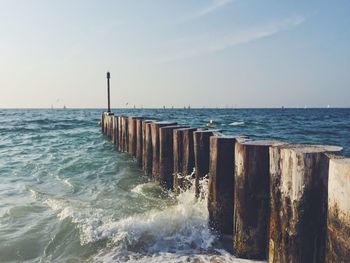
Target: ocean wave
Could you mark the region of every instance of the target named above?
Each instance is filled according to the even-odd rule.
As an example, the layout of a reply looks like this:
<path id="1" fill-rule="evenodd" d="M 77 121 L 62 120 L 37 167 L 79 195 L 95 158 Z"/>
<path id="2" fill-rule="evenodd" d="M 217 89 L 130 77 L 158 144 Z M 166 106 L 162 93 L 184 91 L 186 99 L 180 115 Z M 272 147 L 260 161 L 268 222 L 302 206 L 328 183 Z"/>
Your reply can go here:
<path id="1" fill-rule="evenodd" d="M 104 250 L 92 260 L 105 262 L 112 261 L 122 261 L 131 259 L 141 262 L 145 262 L 152 258 L 151 262 L 163 262 L 160 260 L 170 259 L 175 256 L 176 260 L 183 259 L 179 255 L 202 255 L 201 258 L 205 259 L 207 254 L 212 256 L 207 258 L 218 257 L 226 258 L 222 254 L 215 250 L 213 245 L 217 237 L 210 230 L 208 226 L 208 218 L 207 201 L 205 192 L 207 189 L 207 179 L 205 178 L 201 183 L 201 189 L 203 189 L 203 193 L 199 199 L 194 198 L 194 186 L 182 192 L 176 197 L 177 201 L 176 205 L 170 205 L 162 210 L 154 209 L 147 212 L 115 220 L 110 215 L 101 209 L 93 209 L 87 206 L 80 206 L 62 199 L 46 198 L 43 202 L 56 213 L 59 220 L 70 220 L 78 227 L 81 245 L 85 245 L 103 240 L 107 240 L 110 245 L 111 251 Z M 151 183 L 145 183 L 136 186 L 130 191 L 136 193 L 142 193 L 144 187 L 151 187 Z"/>

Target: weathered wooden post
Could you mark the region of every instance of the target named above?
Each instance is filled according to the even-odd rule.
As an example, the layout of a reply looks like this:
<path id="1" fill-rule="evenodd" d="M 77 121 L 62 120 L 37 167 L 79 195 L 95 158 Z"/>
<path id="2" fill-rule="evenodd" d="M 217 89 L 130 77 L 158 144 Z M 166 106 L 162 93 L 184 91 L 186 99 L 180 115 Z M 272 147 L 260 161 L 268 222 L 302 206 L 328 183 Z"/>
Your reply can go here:
<path id="1" fill-rule="evenodd" d="M 174 191 L 177 191 L 180 184 L 179 184 L 177 179 L 178 175 L 182 177 L 183 157 L 183 133 L 183 129 L 175 129 L 173 133 L 173 154 L 174 158 L 173 159 L 174 179 L 173 186 L 174 184 Z"/>
<path id="2" fill-rule="evenodd" d="M 112 139 L 112 129 L 113 113 L 109 113 L 107 120 L 107 137 L 110 139 Z"/>
<path id="3" fill-rule="evenodd" d="M 111 116 L 110 121 L 110 138 L 112 143 L 114 143 L 114 116 Z"/>
<path id="4" fill-rule="evenodd" d="M 195 191 L 196 197 L 198 197 L 200 192 L 199 185 L 199 180 L 208 174 L 209 170 L 210 141 L 210 137 L 214 135 L 215 134 L 219 134 L 221 130 L 199 130 L 201 131 L 196 131 L 193 133 L 194 145 L 195 167 Z"/>
<path id="5" fill-rule="evenodd" d="M 128 150 L 128 117 L 126 116 L 122 116 L 122 152 L 127 152 Z"/>
<path id="6" fill-rule="evenodd" d="M 114 128 L 114 113 L 111 117 L 110 115 L 110 128 L 109 137 L 112 142 L 113 142 Z"/>
<path id="7" fill-rule="evenodd" d="M 237 257 L 251 259 L 258 259 L 262 260 L 267 258 L 268 238 L 269 205 L 270 185 L 270 178 L 269 165 L 270 161 L 269 152 L 269 147 L 273 145 L 281 145 L 285 143 L 274 141 L 249 141 L 235 144 L 235 163 L 234 186 L 234 217 L 233 240 L 233 249 L 234 253 Z"/>
<path id="8" fill-rule="evenodd" d="M 153 152 L 152 141 L 152 131 L 151 127 L 152 125 L 152 121 L 145 121 L 143 124 L 145 129 L 144 130 L 144 135 L 143 154 L 143 169 L 145 173 L 145 175 L 152 175 Z"/>
<path id="9" fill-rule="evenodd" d="M 221 235 L 229 235 L 233 233 L 233 215 L 234 193 L 234 178 L 235 146 L 236 142 L 240 142 L 244 141 L 244 137 L 218 135 L 220 136 L 210 136 L 210 148 L 209 171 L 208 194 L 208 201 L 209 223 L 210 227 L 216 232 Z"/>
<path id="10" fill-rule="evenodd" d="M 118 142 L 117 143 L 118 131 L 118 116 L 113 116 L 113 133 L 112 137 L 113 143 L 117 148 L 117 144 Z"/>
<path id="11" fill-rule="evenodd" d="M 109 115 L 107 114 L 105 114 L 104 121 L 104 133 L 108 138 L 108 125 Z"/>
<path id="12" fill-rule="evenodd" d="M 159 128 L 163 127 L 168 126 L 176 125 L 177 123 L 176 122 L 160 121 L 158 122 L 152 122 L 151 125 L 152 148 L 153 149 L 152 154 L 153 161 L 152 162 L 152 175 L 154 179 L 159 180 Z"/>
<path id="13" fill-rule="evenodd" d="M 111 116 L 110 119 L 110 132 L 109 137 L 112 143 L 113 143 L 113 139 L 114 127 L 114 116 Z"/>
<path id="14" fill-rule="evenodd" d="M 140 118 L 136 119 L 136 159 L 138 164 L 140 168 L 142 168 L 143 162 L 142 158 L 143 154 L 143 118 Z"/>
<path id="15" fill-rule="evenodd" d="M 167 126 L 159 128 L 159 179 L 160 183 L 164 188 L 169 189 L 173 189 L 173 171 L 174 173 L 173 167 L 174 161 L 173 138 L 173 134 L 175 130 L 182 128 L 185 126 L 174 125 L 176 126 Z"/>
<path id="16" fill-rule="evenodd" d="M 108 114 L 107 112 L 103 112 L 102 115 L 103 116 L 101 126 L 102 124 L 102 130 L 104 135 L 107 135 L 107 126 Z"/>
<path id="17" fill-rule="evenodd" d="M 329 167 L 328 198 L 328 219 L 327 226 L 328 230 L 326 260 L 327 263 L 349 262 L 350 258 L 350 158 L 333 158 L 330 160 Z"/>
<path id="18" fill-rule="evenodd" d="M 195 166 L 194 155 L 194 151 L 193 132 L 198 130 L 196 128 L 183 128 L 174 130 L 173 137 L 174 174 L 173 190 L 178 193 L 180 189 L 186 189 L 188 181 L 186 183 L 184 177 L 189 175 L 192 173 Z"/>
<path id="19" fill-rule="evenodd" d="M 136 121 L 134 117 L 129 116 L 128 119 L 128 152 L 132 157 L 135 155 L 136 149 Z"/>
<path id="20" fill-rule="evenodd" d="M 119 116 L 114 116 L 114 143 L 116 148 L 118 149 L 119 147 L 119 125 L 120 127 L 119 122 Z"/>
<path id="21" fill-rule="evenodd" d="M 122 138 L 123 126 L 123 116 L 118 116 L 118 139 L 117 137 L 118 143 L 118 151 L 122 152 L 123 150 L 123 142 Z"/>
<path id="22" fill-rule="evenodd" d="M 325 153 L 337 153 L 341 151 L 341 147 L 329 146 L 305 145 L 283 145 L 270 147 L 270 201 L 269 246 L 269 262 L 284 262 L 288 263 L 311 262 L 320 263 L 325 262 L 327 219 L 327 185 L 329 160 Z"/>
<path id="23" fill-rule="evenodd" d="M 122 116 L 124 115 L 120 116 L 120 121 L 119 119 L 120 124 L 120 128 L 118 129 L 120 129 L 119 138 L 120 141 L 119 146 L 119 151 L 122 152 L 124 151 L 124 137 L 123 139 L 124 131 L 124 127 L 125 125 L 124 120 L 124 116 Z"/>
<path id="24" fill-rule="evenodd" d="M 129 154 L 133 157 L 136 157 L 137 139 L 137 123 L 136 123 L 138 119 L 143 119 L 140 117 L 129 117 L 128 120 L 128 150 Z"/>

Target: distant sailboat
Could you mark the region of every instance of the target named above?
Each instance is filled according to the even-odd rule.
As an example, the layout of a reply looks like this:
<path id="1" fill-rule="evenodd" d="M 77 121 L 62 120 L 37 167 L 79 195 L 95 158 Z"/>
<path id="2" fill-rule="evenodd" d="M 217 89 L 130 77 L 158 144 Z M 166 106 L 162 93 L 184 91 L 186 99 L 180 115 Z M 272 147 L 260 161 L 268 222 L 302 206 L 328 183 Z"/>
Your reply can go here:
<path id="1" fill-rule="evenodd" d="M 65 106 L 64 104 L 63 109 L 66 109 L 66 105 Z"/>
<path id="2" fill-rule="evenodd" d="M 330 108 L 330 105 L 328 103 L 327 108 Z"/>

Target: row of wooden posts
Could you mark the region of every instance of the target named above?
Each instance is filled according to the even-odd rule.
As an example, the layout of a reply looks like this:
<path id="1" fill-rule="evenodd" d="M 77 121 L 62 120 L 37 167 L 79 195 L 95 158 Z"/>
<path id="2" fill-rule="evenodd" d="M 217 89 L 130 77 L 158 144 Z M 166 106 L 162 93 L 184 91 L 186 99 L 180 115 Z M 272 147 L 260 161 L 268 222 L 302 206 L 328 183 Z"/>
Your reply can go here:
<path id="1" fill-rule="evenodd" d="M 128 153 L 135 158 L 143 171 L 167 189 L 177 191 L 186 186 L 185 176 L 195 171 L 196 195 L 199 195 L 199 180 L 205 176 L 209 175 L 208 196 L 209 226 L 220 235 L 233 235 L 233 252 L 237 257 L 253 259 L 266 259 L 270 262 L 298 263 L 303 262 L 311 263 L 332 262 L 350 262 L 350 159 L 338 156 L 342 149 L 335 146 L 303 145 L 291 144 L 275 141 L 253 141 L 243 136 L 225 136 L 218 130 L 192 128 L 175 122 L 148 120 L 141 117 L 116 116 L 112 113 L 104 112 L 101 119 L 102 130 L 113 142 L 119 151 Z"/>

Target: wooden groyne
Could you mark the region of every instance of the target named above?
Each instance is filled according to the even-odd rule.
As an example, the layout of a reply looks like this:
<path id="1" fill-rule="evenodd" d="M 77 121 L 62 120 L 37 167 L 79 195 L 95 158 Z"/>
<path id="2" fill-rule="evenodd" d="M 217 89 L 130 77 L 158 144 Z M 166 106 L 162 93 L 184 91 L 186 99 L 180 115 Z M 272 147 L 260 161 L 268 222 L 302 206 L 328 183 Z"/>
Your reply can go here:
<path id="1" fill-rule="evenodd" d="M 180 125 L 175 122 L 150 120 L 141 117 L 127 116 L 117 116 L 110 112 L 103 112 L 101 119 L 101 130 L 114 144 L 118 151 L 129 153 L 146 175 L 158 182 L 166 189 L 178 192 L 189 187 L 190 182 L 195 181 L 195 197 L 201 197 L 200 181 L 203 177 L 208 178 L 208 202 L 209 226 L 217 235 L 231 236 L 233 252 L 237 257 L 252 259 L 268 260 L 268 262 L 297 263 L 350 262 L 350 158 L 340 157 L 341 147 L 332 146 L 304 145 L 273 141 L 253 141 L 243 136 L 226 136 L 219 130 L 211 130 Z M 187 179 L 192 175 L 192 180 Z"/>

